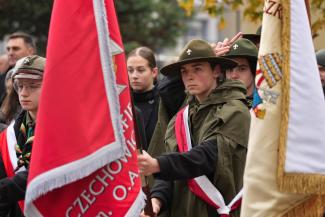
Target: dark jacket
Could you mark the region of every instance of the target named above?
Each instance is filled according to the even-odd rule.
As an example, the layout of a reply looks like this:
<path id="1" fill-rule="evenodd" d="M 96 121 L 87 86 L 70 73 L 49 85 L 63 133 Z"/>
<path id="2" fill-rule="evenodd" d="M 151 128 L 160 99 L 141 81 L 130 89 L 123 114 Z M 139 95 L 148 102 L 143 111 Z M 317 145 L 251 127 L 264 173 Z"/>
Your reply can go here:
<path id="1" fill-rule="evenodd" d="M 189 153 L 179 154 L 175 136 L 174 119 L 169 123 L 165 138 L 166 149 L 174 154 L 158 157 L 158 160 L 161 165 L 161 173 L 157 174 L 158 178 L 152 191 L 152 197 L 160 198 L 165 206 L 171 206 L 171 217 L 189 217 L 200 216 L 205 217 L 218 216 L 215 209 L 208 205 L 189 190 L 187 184 L 187 179 L 202 175 L 206 175 L 221 193 L 227 205 L 239 191 L 242 187 L 242 181 L 247 149 L 249 127 L 250 123 L 250 117 L 248 109 L 245 104 L 245 88 L 241 82 L 226 80 L 223 84 L 216 88 L 204 102 L 200 104 L 193 98 L 189 100 L 189 112 L 190 126 L 194 148 Z M 176 180 L 171 182 L 166 180 Z M 233 213 L 232 216 L 238 216 Z"/>
<path id="2" fill-rule="evenodd" d="M 179 76 L 164 76 L 159 82 L 157 88 L 158 88 L 159 96 L 160 100 L 158 110 L 158 118 L 155 129 L 148 148 L 148 152 L 151 156 L 156 157 L 166 152 L 164 141 L 164 139 L 167 128 L 169 122 L 172 118 L 183 105 L 186 97 L 184 90 L 184 84 Z"/>
<path id="3" fill-rule="evenodd" d="M 135 121 L 136 121 L 134 126 L 136 134 L 135 133 L 137 143 L 140 143 L 139 146 L 143 150 L 147 150 L 148 148 L 148 144 L 146 140 L 146 135 L 143 118 L 143 115 L 140 109 L 135 106 L 134 105 Z"/>
<path id="4" fill-rule="evenodd" d="M 164 76 L 159 82 L 157 86 L 159 94 L 160 99 L 158 113 L 158 118 L 154 132 L 152 137 L 147 151 L 151 156 L 156 157 L 166 152 L 166 148 L 164 143 L 164 139 L 168 124 L 171 119 L 183 105 L 186 96 L 184 90 L 184 84 L 179 76 Z M 153 176 L 149 176 L 148 179 L 149 186 L 151 189 L 155 181 Z M 166 217 L 170 215 L 167 209 L 164 213 L 161 212 L 159 216 L 162 217 Z"/>
<path id="5" fill-rule="evenodd" d="M 155 87 L 151 90 L 143 93 L 133 93 L 134 105 L 139 109 L 142 116 L 143 121 L 146 135 L 146 140 L 148 144 L 150 143 L 157 121 L 158 117 L 158 113 L 159 99 L 157 87 Z"/>
<path id="6" fill-rule="evenodd" d="M 155 129 L 148 148 L 147 152 L 153 157 L 157 157 L 166 152 L 166 148 L 164 143 L 164 139 L 168 124 L 171 119 L 183 105 L 186 97 L 184 90 L 184 84 L 179 76 L 164 76 L 159 82 L 157 86 L 159 94 L 160 101 L 159 102 L 158 114 L 158 118 Z M 152 187 L 154 183 L 153 176 L 149 176 L 149 186 Z"/>

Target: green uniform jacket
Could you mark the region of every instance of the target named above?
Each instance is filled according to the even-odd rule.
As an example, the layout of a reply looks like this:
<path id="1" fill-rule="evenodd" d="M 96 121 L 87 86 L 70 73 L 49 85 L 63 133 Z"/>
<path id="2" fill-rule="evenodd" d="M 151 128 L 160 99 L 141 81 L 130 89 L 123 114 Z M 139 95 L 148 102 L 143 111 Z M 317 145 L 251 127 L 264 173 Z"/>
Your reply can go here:
<path id="1" fill-rule="evenodd" d="M 166 152 L 166 148 L 164 142 L 164 138 L 168 123 L 170 121 L 168 117 L 166 109 L 162 101 L 160 99 L 158 113 L 158 118 L 154 132 L 147 151 L 152 157 L 156 157 Z M 154 184 L 154 180 L 153 176 L 148 176 L 149 187 L 151 188 Z"/>
<path id="2" fill-rule="evenodd" d="M 159 103 L 158 116 L 158 120 L 151 140 L 147 151 L 152 157 L 156 157 L 166 153 L 166 147 L 164 141 L 164 139 L 168 124 L 170 120 L 167 113 L 166 108 L 162 100 L 161 99 Z M 147 177 L 148 184 L 150 189 L 154 186 L 154 178 L 152 175 Z M 164 211 L 166 212 L 161 212 L 159 216 L 160 217 L 166 217 L 170 216 L 169 211 L 169 210 Z"/>
<path id="3" fill-rule="evenodd" d="M 190 127 L 192 135 L 192 142 L 194 146 L 205 141 L 213 139 L 217 141 L 218 157 L 217 162 L 212 166 L 216 167 L 214 176 L 210 180 L 222 194 L 227 205 L 232 200 L 242 187 L 243 181 L 243 177 L 247 148 L 250 120 L 249 110 L 245 104 L 245 97 L 246 89 L 241 82 L 233 80 L 227 80 L 215 89 L 203 103 L 199 104 L 193 97 L 189 97 L 189 113 Z M 173 199 L 171 207 L 171 217 L 199 217 L 218 216 L 216 210 L 194 195 L 188 188 L 186 181 L 175 181 L 173 189 Z M 167 129 L 165 137 L 166 151 L 171 152 L 178 151 L 175 135 L 174 123 L 176 122 L 174 117 L 170 122 Z M 231 216 L 239 216 L 239 211 L 235 211 Z"/>

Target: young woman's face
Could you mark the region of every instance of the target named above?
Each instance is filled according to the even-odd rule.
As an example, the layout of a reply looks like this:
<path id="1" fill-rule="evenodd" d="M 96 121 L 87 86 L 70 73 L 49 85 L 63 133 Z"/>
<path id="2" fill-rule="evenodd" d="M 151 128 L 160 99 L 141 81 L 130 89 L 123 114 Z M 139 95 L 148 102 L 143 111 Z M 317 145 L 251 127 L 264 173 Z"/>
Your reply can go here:
<path id="1" fill-rule="evenodd" d="M 187 91 L 192 95 L 193 95 L 201 102 L 205 100 L 211 92 L 211 91 L 217 87 L 217 82 L 216 80 L 220 73 L 220 69 L 218 66 L 213 69 L 211 67 L 209 62 L 194 62 L 196 63 L 191 63 L 183 65 L 181 68 L 181 74 L 184 85 Z"/>
<path id="2" fill-rule="evenodd" d="M 137 55 L 138 56 L 132 56 L 128 58 L 127 63 L 128 74 L 130 82 L 130 84 L 134 92 L 145 92 L 151 90 L 154 86 L 154 81 L 157 76 L 158 72 L 158 68 L 151 68 L 149 65 L 148 61 L 142 57 Z"/>

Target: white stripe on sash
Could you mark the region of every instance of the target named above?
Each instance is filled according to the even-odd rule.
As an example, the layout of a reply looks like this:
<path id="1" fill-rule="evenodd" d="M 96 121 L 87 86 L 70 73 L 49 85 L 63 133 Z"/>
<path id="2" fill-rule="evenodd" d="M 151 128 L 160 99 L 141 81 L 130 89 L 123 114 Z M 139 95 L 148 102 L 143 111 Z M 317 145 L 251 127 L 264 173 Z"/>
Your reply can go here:
<path id="1" fill-rule="evenodd" d="M 6 136 L 8 148 L 9 155 L 10 159 L 13 169 L 14 169 L 17 167 L 17 163 L 18 159 L 16 153 L 15 147 L 17 143 L 17 142 L 14 129 L 14 123 L 15 123 L 14 121 L 8 126 Z M 17 171 L 15 173 L 26 170 L 27 169 L 23 166 Z"/>
<path id="2" fill-rule="evenodd" d="M 240 191 L 233 199 L 228 205 L 226 205 L 223 197 L 219 190 L 217 189 L 205 175 L 202 176 L 194 178 L 194 180 L 201 189 L 210 200 L 214 202 L 215 205 L 219 207 L 217 210 L 218 214 L 222 214 L 229 215 L 232 206 L 238 201 L 242 198 L 243 190 L 242 188 Z M 185 129 L 186 140 L 188 149 L 187 151 L 192 150 L 191 135 L 188 122 L 189 113 L 188 115 L 189 110 L 189 106 L 186 106 L 186 107 L 183 112 L 183 121 Z"/>

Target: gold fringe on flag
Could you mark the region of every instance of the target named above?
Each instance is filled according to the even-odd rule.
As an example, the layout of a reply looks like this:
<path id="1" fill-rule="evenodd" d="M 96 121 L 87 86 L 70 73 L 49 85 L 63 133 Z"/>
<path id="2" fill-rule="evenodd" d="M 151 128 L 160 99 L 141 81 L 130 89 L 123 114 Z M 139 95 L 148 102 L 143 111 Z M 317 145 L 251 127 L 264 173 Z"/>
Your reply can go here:
<path id="1" fill-rule="evenodd" d="M 325 179 L 324 175 L 316 174 L 311 174 L 291 173 L 287 174 L 283 173 L 284 174 L 277 174 L 279 175 L 278 184 L 280 191 L 284 192 L 302 194 L 317 194 L 321 195 L 322 193 L 324 196 L 325 188 Z"/>
<path id="2" fill-rule="evenodd" d="M 288 126 L 289 115 L 290 89 L 290 63 L 290 47 L 290 1 L 284 1 L 280 2 L 282 3 L 283 15 L 281 27 L 282 29 L 281 45 L 283 58 L 282 69 L 283 76 L 281 82 L 281 90 L 282 94 L 281 101 L 281 111 L 282 109 L 280 128 L 279 144 L 278 163 L 278 177 L 277 179 L 280 190 L 283 191 L 284 175 L 284 165 L 286 157 L 285 152 L 286 154 L 286 146 Z"/>
<path id="3" fill-rule="evenodd" d="M 281 101 L 281 111 L 282 109 L 280 128 L 279 144 L 278 163 L 278 177 L 277 179 L 280 191 L 287 191 L 283 189 L 284 179 L 284 169 L 285 157 L 288 133 L 289 114 L 290 90 L 290 47 L 290 1 L 282 1 L 283 16 L 281 26 L 282 30 L 281 45 L 283 58 L 282 67 L 282 71 L 281 90 L 282 94 Z"/>
<path id="4" fill-rule="evenodd" d="M 323 217 L 323 215 L 325 211 L 325 196 L 323 196 L 315 195 L 317 196 L 313 196 L 305 200 L 296 206 L 295 208 L 291 209 L 288 211 L 283 215 L 280 217 Z"/>
<path id="5" fill-rule="evenodd" d="M 307 174 L 295 173 L 285 174 L 284 168 L 286 157 L 286 146 L 288 127 L 289 116 L 290 96 L 290 63 L 290 41 L 291 28 L 290 23 L 290 0 L 282 0 L 283 15 L 282 24 L 282 45 L 283 65 L 282 63 L 283 76 L 281 81 L 282 89 L 281 111 L 282 109 L 280 131 L 279 144 L 278 163 L 277 180 L 278 186 L 280 191 L 289 193 L 308 194 L 325 194 L 325 176 L 318 174 Z M 312 210 L 307 210 L 310 212 Z"/>

